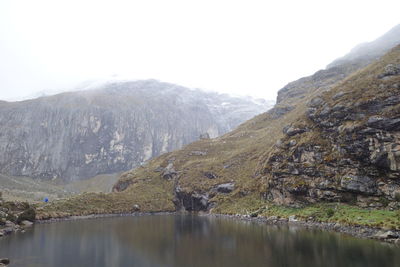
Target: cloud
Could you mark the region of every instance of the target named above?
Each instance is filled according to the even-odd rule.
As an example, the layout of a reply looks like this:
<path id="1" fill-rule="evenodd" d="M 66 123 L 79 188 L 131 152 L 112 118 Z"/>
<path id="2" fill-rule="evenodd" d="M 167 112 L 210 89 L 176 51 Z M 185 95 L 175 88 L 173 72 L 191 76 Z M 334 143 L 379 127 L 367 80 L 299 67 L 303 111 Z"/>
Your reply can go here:
<path id="1" fill-rule="evenodd" d="M 277 90 L 292 80 L 312 73 L 348 51 L 357 43 L 372 40 L 388 30 L 397 23 L 399 4 L 395 1 L 330 1 L 225 1 L 156 0 L 140 1 L 25 1 L 2 0 L 0 7 L 0 99 L 18 98 L 43 90 L 66 90 L 85 80 L 102 79 L 116 74 L 135 79 L 153 78 L 192 87 L 199 87 L 237 94 L 247 94 L 271 99 L 275 97 Z"/>

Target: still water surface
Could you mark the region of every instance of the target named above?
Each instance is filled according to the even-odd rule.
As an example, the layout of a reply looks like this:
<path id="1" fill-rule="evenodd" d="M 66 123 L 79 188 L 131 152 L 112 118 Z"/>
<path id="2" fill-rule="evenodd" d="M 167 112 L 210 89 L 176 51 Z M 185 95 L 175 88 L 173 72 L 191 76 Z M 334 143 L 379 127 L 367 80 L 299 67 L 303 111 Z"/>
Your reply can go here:
<path id="1" fill-rule="evenodd" d="M 38 266 L 53 267 L 80 266 L 111 267 L 115 266 L 166 267 L 189 267 L 194 266 L 211 267 L 215 266 L 240 267 L 265 267 L 286 266 L 307 267 L 322 266 L 326 267 L 341 266 L 363 267 L 372 266 L 400 266 L 400 249 L 374 241 L 357 239 L 342 235 L 318 231 L 310 231 L 298 228 L 277 227 L 223 218 L 215 218 L 186 215 L 156 215 L 152 216 L 121 217 L 59 222 L 57 223 L 36 225 L 25 233 L 19 233 L 0 239 L 0 258 L 9 257 L 13 263 L 9 266 Z"/>

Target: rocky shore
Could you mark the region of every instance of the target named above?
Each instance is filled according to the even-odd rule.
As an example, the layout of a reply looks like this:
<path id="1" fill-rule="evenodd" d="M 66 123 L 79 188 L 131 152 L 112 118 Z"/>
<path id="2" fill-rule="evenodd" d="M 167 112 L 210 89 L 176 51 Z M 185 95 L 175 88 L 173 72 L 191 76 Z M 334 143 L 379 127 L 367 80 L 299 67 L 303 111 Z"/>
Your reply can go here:
<path id="1" fill-rule="evenodd" d="M 358 225 L 344 225 L 339 223 L 329 222 L 319 222 L 311 220 L 303 220 L 293 215 L 288 218 L 273 216 L 266 217 L 262 216 L 253 217 L 249 215 L 235 214 L 237 215 L 199 213 L 200 216 L 220 217 L 225 218 L 248 221 L 270 225 L 285 226 L 294 226 L 312 230 L 313 229 L 317 229 L 327 231 L 340 233 L 353 236 L 358 238 L 373 239 L 389 243 L 400 245 L 400 231 L 381 228 L 377 228 Z M 61 221 L 82 220 L 113 217 L 138 216 L 144 216 L 155 215 L 159 216 L 164 215 L 179 214 L 176 212 L 136 212 L 132 213 L 110 214 L 97 214 L 81 216 L 71 216 L 60 218 L 53 218 L 41 220 L 36 220 L 35 223 L 39 224 L 59 222 Z M 28 221 L 24 221 L 20 224 L 15 224 L 11 222 L 8 222 L 8 226 L 0 230 L 0 236 L 9 234 L 20 231 L 24 232 L 26 228 L 32 225 L 32 223 Z"/>
<path id="2" fill-rule="evenodd" d="M 290 226 L 301 227 L 305 229 L 315 229 L 332 232 L 335 232 L 348 235 L 359 238 L 379 240 L 380 241 L 400 245 L 400 230 L 389 230 L 377 228 L 368 227 L 359 225 L 355 226 L 343 225 L 336 223 L 316 222 L 311 220 L 307 221 L 301 220 L 295 216 L 291 216 L 288 218 L 279 218 L 278 216 L 262 217 L 264 216 L 252 217 L 249 215 L 242 215 L 238 214 L 234 215 L 214 214 L 208 214 L 204 216 L 220 217 L 238 220 L 250 221 L 253 222 L 271 225 L 284 226 Z"/>
<path id="3" fill-rule="evenodd" d="M 35 208 L 28 203 L 24 202 L 5 201 L 1 199 L 1 193 L 0 196 L 0 237 L 10 234 L 14 232 L 20 232 L 18 231 L 24 232 L 26 228 L 31 227 L 34 221 L 35 221 L 35 217 L 36 213 Z"/>

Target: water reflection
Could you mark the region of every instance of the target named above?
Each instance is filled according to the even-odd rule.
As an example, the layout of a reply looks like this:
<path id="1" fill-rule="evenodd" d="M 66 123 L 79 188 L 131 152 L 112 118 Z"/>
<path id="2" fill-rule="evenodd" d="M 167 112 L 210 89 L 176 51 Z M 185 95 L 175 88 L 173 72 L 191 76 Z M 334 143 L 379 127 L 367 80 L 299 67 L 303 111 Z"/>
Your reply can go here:
<path id="1" fill-rule="evenodd" d="M 308 231 L 301 229 L 282 227 L 281 228 L 221 218 L 170 215 L 165 216 L 122 217 L 65 222 L 35 226 L 32 230 L 26 233 L 13 235 L 0 240 L 0 257 L 11 257 L 14 266 L 144 266 L 175 266 L 179 267 L 198 266 L 227 266 L 231 267 L 242 266 L 328 266 L 400 266 L 400 249 L 369 240 L 360 240 L 345 236 L 317 231 Z"/>

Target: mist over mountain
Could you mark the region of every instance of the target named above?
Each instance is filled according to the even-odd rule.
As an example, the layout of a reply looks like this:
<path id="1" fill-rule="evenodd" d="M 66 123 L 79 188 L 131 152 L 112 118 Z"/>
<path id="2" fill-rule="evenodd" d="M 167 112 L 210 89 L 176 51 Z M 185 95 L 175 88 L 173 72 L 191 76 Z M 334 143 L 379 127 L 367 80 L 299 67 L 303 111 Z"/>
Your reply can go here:
<path id="1" fill-rule="evenodd" d="M 181 86 L 153 80 L 106 82 L 90 90 L 70 92 L 18 102 L 0 102 L 0 173 L 16 176 L 25 176 L 46 179 L 59 179 L 70 181 L 93 177 L 100 174 L 121 172 L 137 166 L 153 157 L 178 148 L 198 139 L 202 133 L 214 138 L 229 131 L 246 120 L 267 110 L 271 105 L 265 101 L 247 98 L 232 97 L 228 95 L 189 89 Z"/>

